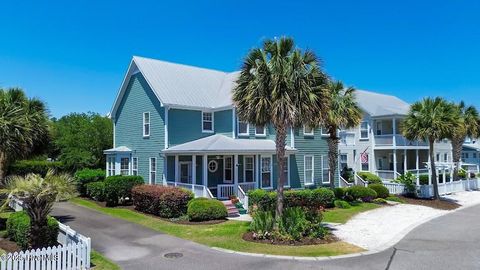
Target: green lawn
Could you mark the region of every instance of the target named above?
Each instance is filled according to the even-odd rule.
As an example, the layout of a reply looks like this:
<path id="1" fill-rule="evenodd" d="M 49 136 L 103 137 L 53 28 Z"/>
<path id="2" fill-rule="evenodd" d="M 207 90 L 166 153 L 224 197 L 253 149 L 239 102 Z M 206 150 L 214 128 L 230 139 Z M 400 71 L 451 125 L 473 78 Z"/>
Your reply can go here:
<path id="1" fill-rule="evenodd" d="M 93 250 L 92 249 L 91 256 L 91 262 L 93 265 L 95 270 L 120 270 L 121 268 L 117 265 L 108 259 L 102 256 L 103 255 L 99 253 Z"/>
<path id="2" fill-rule="evenodd" d="M 324 221 L 326 222 L 339 223 L 345 223 L 356 214 L 374 209 L 380 207 L 379 205 L 371 203 L 364 203 L 357 205 L 350 207 L 352 208 L 344 209 L 337 208 L 331 209 L 327 209 L 324 214 Z"/>
<path id="3" fill-rule="evenodd" d="M 274 246 L 267 244 L 262 244 L 245 241 L 241 237 L 248 229 L 248 222 L 228 221 L 220 224 L 210 225 L 186 225 L 176 224 L 147 215 L 127 209 L 102 207 L 93 202 L 79 198 L 75 198 L 70 201 L 81 206 L 93 209 L 108 215 L 142 225 L 151 229 L 162 232 L 181 238 L 189 240 L 212 247 L 216 247 L 244 252 L 294 256 L 332 256 L 353 253 L 363 251 L 363 249 L 344 242 L 339 242 L 321 245 L 305 246 Z"/>

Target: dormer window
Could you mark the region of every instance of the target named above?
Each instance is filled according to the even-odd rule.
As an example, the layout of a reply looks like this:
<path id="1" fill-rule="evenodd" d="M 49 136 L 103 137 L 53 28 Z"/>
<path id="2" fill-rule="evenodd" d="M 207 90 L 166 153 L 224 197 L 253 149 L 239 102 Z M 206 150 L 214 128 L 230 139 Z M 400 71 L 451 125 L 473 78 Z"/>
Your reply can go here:
<path id="1" fill-rule="evenodd" d="M 238 121 L 238 135 L 241 136 L 248 136 L 249 134 L 249 124 L 247 122 L 243 121 Z"/>
<path id="2" fill-rule="evenodd" d="M 211 112 L 202 112 L 202 132 L 207 133 L 212 133 L 214 130 L 214 122 L 213 113 Z"/>
<path id="3" fill-rule="evenodd" d="M 313 136 L 314 134 L 314 130 L 311 126 L 305 125 L 304 124 L 303 131 L 304 136 Z"/>
<path id="4" fill-rule="evenodd" d="M 264 126 L 256 126 L 255 129 L 255 135 L 258 136 L 266 136 L 266 127 Z"/>

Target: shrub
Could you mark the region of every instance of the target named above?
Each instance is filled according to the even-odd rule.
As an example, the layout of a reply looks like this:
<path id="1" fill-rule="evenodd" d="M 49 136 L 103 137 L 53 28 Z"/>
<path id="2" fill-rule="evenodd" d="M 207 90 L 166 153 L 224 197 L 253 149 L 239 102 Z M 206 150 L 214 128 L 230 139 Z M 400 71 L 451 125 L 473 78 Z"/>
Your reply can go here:
<path id="1" fill-rule="evenodd" d="M 343 209 L 347 209 L 351 207 L 351 206 L 347 201 L 341 200 L 335 200 L 334 204 L 335 206 L 335 207 Z"/>
<path id="2" fill-rule="evenodd" d="M 386 198 L 385 199 L 385 200 L 390 201 L 401 203 L 405 203 L 404 202 L 401 198 L 394 196 L 390 196 Z"/>
<path id="3" fill-rule="evenodd" d="M 23 249 L 29 248 L 30 224 L 30 217 L 23 211 L 20 212 L 12 213 L 9 217 L 7 221 L 6 228 L 7 236 L 19 246 Z M 57 244 L 58 229 L 59 231 L 58 222 L 52 217 L 47 217 L 47 225 L 42 235 L 46 238 L 49 246 L 56 246 Z"/>
<path id="4" fill-rule="evenodd" d="M 335 195 L 332 190 L 325 188 L 320 188 L 316 189 L 290 190 L 284 192 L 284 208 L 301 207 L 309 211 L 315 211 L 322 208 L 333 206 L 333 202 L 335 199 Z M 251 211 L 274 211 L 276 204 L 276 192 L 269 192 L 259 189 L 248 192 L 250 203 L 251 201 L 251 206 L 255 208 Z"/>
<path id="5" fill-rule="evenodd" d="M 199 198 L 191 200 L 188 204 L 187 214 L 190 221 L 203 221 L 225 219 L 228 214 L 225 205 L 221 202 L 214 199 Z"/>
<path id="6" fill-rule="evenodd" d="M 409 197 L 415 197 L 417 196 L 416 179 L 415 174 L 414 176 L 411 172 L 407 172 L 407 173 L 402 175 L 395 180 L 394 182 L 404 184 L 405 186 L 405 190 L 406 194 L 405 195 Z"/>
<path id="7" fill-rule="evenodd" d="M 298 207 L 292 208 L 286 208 L 284 211 L 279 223 L 279 226 L 281 237 L 287 240 L 299 240 L 305 236 L 308 232 L 309 226 L 310 228 L 310 223 L 307 219 L 305 213 L 302 208 Z"/>
<path id="8" fill-rule="evenodd" d="M 373 203 L 378 204 L 385 204 L 388 202 L 383 198 L 377 198 L 373 200 Z"/>
<path id="9" fill-rule="evenodd" d="M 86 186 L 88 183 L 102 181 L 104 180 L 106 176 L 106 172 L 104 170 L 98 169 L 83 169 L 81 170 L 80 170 L 75 173 L 75 177 L 77 185 L 77 189 L 82 197 L 87 195 L 87 190 Z"/>
<path id="10" fill-rule="evenodd" d="M 346 188 L 345 188 L 338 187 L 333 190 L 335 195 L 336 199 L 343 200 L 345 195 Z"/>
<path id="11" fill-rule="evenodd" d="M 372 173 L 368 172 L 358 172 L 357 174 L 365 181 L 369 184 L 381 184 L 382 182 L 381 178 L 378 176 Z"/>
<path id="12" fill-rule="evenodd" d="M 458 177 L 461 179 L 466 179 L 467 177 L 467 171 L 463 169 L 460 169 L 458 172 Z"/>
<path id="13" fill-rule="evenodd" d="M 194 198 L 194 194 L 190 191 L 185 189 L 174 187 L 169 187 L 153 185 L 137 185 L 132 190 L 132 198 L 136 210 L 166 218 L 174 218 L 179 217 L 187 213 L 188 202 Z"/>
<path id="14" fill-rule="evenodd" d="M 47 173 L 49 169 L 51 169 L 57 172 L 62 172 L 65 170 L 63 164 L 60 162 L 55 162 L 44 160 L 21 160 L 14 163 L 9 166 L 9 174 L 13 175 L 17 175 L 24 176 L 31 173 L 42 175 L 43 178 Z"/>
<path id="15" fill-rule="evenodd" d="M 132 199 L 131 191 L 134 186 L 144 184 L 143 178 L 140 176 L 127 176 L 118 175 L 114 176 L 110 176 L 105 179 L 105 198 L 108 206 L 117 206 L 120 200 L 124 201 L 128 198 Z"/>
<path id="16" fill-rule="evenodd" d="M 105 184 L 103 181 L 100 181 L 96 182 L 92 182 L 87 184 L 86 187 L 86 192 L 89 197 L 95 200 L 100 201 L 104 201 L 105 199 Z"/>
<path id="17" fill-rule="evenodd" d="M 421 174 L 420 176 L 419 174 L 419 179 L 420 185 L 428 185 L 429 181 L 429 175 L 427 174 Z"/>
<path id="18" fill-rule="evenodd" d="M 354 200 L 360 200 L 364 202 L 370 202 L 377 197 L 377 193 L 372 189 L 367 187 L 359 186 L 352 186 L 347 189 L 346 193 L 346 197 L 350 197 Z"/>
<path id="19" fill-rule="evenodd" d="M 346 167 L 342 169 L 341 173 L 341 177 L 346 180 L 346 181 L 351 183 L 354 182 L 354 173 L 352 168 L 348 168 Z"/>
<path id="20" fill-rule="evenodd" d="M 254 234 L 254 238 L 261 239 L 266 239 L 270 238 L 272 232 L 274 227 L 275 221 L 273 214 L 271 211 L 257 211 L 253 216 L 253 218 L 249 228 Z"/>
<path id="21" fill-rule="evenodd" d="M 368 187 L 374 190 L 377 194 L 377 198 L 383 198 L 383 199 L 388 197 L 389 196 L 389 192 L 388 188 L 387 188 L 382 184 L 372 184 L 368 186 Z"/>

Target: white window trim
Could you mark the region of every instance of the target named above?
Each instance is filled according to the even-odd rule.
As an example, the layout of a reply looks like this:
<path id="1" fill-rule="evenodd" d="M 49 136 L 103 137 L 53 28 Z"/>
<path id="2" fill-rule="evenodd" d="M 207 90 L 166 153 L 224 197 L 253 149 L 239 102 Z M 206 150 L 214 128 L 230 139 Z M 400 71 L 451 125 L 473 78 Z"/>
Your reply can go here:
<path id="1" fill-rule="evenodd" d="M 257 133 L 257 128 L 255 125 L 255 136 L 258 137 L 266 137 L 266 124 L 263 129 L 263 133 Z"/>
<path id="2" fill-rule="evenodd" d="M 322 180 L 322 184 L 326 184 L 330 183 L 330 168 L 326 169 L 325 170 L 324 163 L 327 158 L 327 163 L 328 161 L 328 160 L 327 156 L 322 155 L 321 158 L 321 164 Z M 324 176 L 324 171 L 328 171 L 328 174 L 327 181 L 325 181 Z"/>
<path id="3" fill-rule="evenodd" d="M 287 160 L 287 183 L 284 184 L 284 188 L 290 188 L 290 155 L 288 155 L 285 157 Z"/>
<path id="4" fill-rule="evenodd" d="M 309 186 L 314 185 L 315 181 L 314 180 L 314 170 L 315 172 L 314 165 L 315 163 L 314 159 L 314 155 L 304 155 L 304 184 L 305 186 Z M 307 157 L 311 157 L 312 159 L 312 181 L 311 183 L 307 183 L 306 181 L 307 177 L 306 170 L 306 161 Z"/>
<path id="5" fill-rule="evenodd" d="M 303 128 L 303 132 L 304 136 L 314 136 L 314 128 L 311 128 L 311 132 L 308 132 L 304 131 L 306 130 L 306 125 L 304 125 Z"/>
<path id="6" fill-rule="evenodd" d="M 157 158 L 155 157 L 150 157 L 149 160 L 149 182 L 150 184 L 154 184 L 156 180 L 157 172 Z M 155 171 L 152 171 L 152 159 L 154 159 L 155 167 Z M 155 179 L 152 179 L 151 177 L 151 173 L 154 172 L 155 174 Z"/>
<path id="7" fill-rule="evenodd" d="M 370 136 L 369 128 L 369 124 L 368 121 L 363 121 L 360 123 L 359 130 L 359 139 L 362 140 L 369 140 Z M 367 133 L 367 137 L 362 137 L 362 123 L 367 123 L 367 128 L 366 126 Z"/>
<path id="8" fill-rule="evenodd" d="M 321 130 L 321 136 L 323 137 L 327 137 L 331 135 L 327 132 L 329 131 L 326 132 L 328 133 L 324 133 L 324 131 L 328 129 L 324 128 L 326 127 L 322 127 Z"/>
<path id="9" fill-rule="evenodd" d="M 131 171 L 131 175 L 138 175 L 138 157 L 132 157 L 131 164 L 132 162 Z M 134 165 L 134 164 L 136 164 L 136 170 Z M 136 174 L 133 173 L 136 172 Z"/>
<path id="10" fill-rule="evenodd" d="M 223 179 L 224 183 L 233 183 L 234 179 L 234 160 L 233 156 L 228 155 L 223 157 Z M 231 169 L 230 167 L 231 173 L 231 178 L 233 178 L 228 180 L 225 178 L 226 172 L 226 161 L 224 161 L 228 158 L 232 159 L 231 160 Z"/>
<path id="11" fill-rule="evenodd" d="M 201 116 L 201 121 L 202 133 L 214 133 L 214 112 L 208 111 L 202 111 Z M 211 115 L 212 130 L 205 130 L 204 127 L 204 114 L 206 113 L 210 113 Z"/>
<path id="12" fill-rule="evenodd" d="M 247 125 L 247 129 L 246 133 L 240 133 L 240 128 L 239 130 L 240 122 L 244 122 L 245 121 L 242 121 L 238 120 L 237 122 L 237 126 L 238 136 L 247 136 L 249 135 L 250 125 L 248 122 L 245 122 Z"/>
<path id="13" fill-rule="evenodd" d="M 131 163 L 130 165 L 131 161 L 130 158 L 125 156 L 121 156 L 120 159 L 120 175 L 124 175 L 122 173 L 122 171 L 127 171 L 127 174 L 125 175 L 131 175 L 130 173 L 131 167 Z M 127 169 L 122 169 L 122 159 L 128 159 L 128 160 L 127 167 L 128 165 Z"/>
<path id="14" fill-rule="evenodd" d="M 255 182 L 255 161 L 254 156 L 248 155 L 243 157 L 243 182 L 246 183 L 250 183 Z M 247 182 L 246 179 L 246 174 L 247 170 L 246 165 L 246 160 L 247 158 L 251 158 L 252 160 L 252 165 L 253 167 L 251 171 L 252 171 L 253 182 Z"/>
<path id="15" fill-rule="evenodd" d="M 143 112 L 142 116 L 143 118 L 143 127 L 142 125 L 143 133 L 143 137 L 149 137 L 151 134 L 151 116 L 150 112 Z M 145 124 L 146 126 L 148 123 L 148 134 L 146 134 Z M 149 120 L 147 124 L 146 122 L 145 115 L 148 114 L 148 120 Z"/>
<path id="16" fill-rule="evenodd" d="M 218 162 L 215 160 L 210 160 L 207 164 L 208 171 L 212 173 L 215 173 L 218 169 Z M 210 168 L 210 164 L 212 164 L 210 163 L 215 164 L 215 170 L 211 170 Z"/>
<path id="17" fill-rule="evenodd" d="M 259 167 L 260 173 L 260 180 L 259 178 L 260 185 L 262 189 L 272 189 L 273 187 L 273 160 L 272 155 L 262 155 L 260 159 L 260 169 Z M 262 164 L 263 158 L 269 158 L 270 160 L 270 172 L 269 170 L 270 176 L 270 186 L 263 186 L 262 175 L 263 174 L 262 169 L 263 165 Z"/>

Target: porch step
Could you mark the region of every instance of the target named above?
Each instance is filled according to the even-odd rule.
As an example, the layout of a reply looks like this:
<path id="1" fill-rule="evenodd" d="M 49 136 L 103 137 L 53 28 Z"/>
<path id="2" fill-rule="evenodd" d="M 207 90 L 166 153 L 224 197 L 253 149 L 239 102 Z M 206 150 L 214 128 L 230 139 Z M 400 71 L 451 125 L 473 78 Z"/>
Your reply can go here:
<path id="1" fill-rule="evenodd" d="M 225 205 L 226 209 L 227 207 L 228 217 L 236 217 L 240 216 L 238 209 L 236 208 L 234 204 L 232 204 L 230 200 L 226 200 L 221 202 Z"/>

